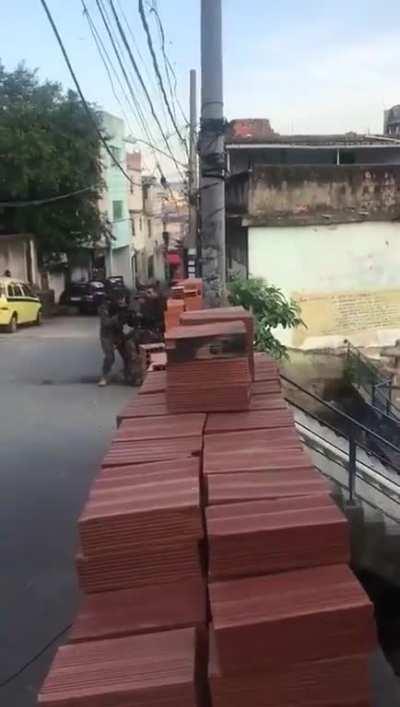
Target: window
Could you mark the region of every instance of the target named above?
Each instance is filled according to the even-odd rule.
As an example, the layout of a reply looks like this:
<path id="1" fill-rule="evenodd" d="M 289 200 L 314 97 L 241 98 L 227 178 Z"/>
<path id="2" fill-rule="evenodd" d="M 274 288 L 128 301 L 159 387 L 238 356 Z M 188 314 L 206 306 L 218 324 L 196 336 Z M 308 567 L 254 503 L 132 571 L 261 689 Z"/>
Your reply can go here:
<path id="1" fill-rule="evenodd" d="M 22 286 L 23 294 L 26 297 L 33 297 L 33 293 L 31 289 L 27 284 L 23 284 Z"/>
<path id="2" fill-rule="evenodd" d="M 123 219 L 123 202 L 121 201 L 113 201 L 113 221 L 119 221 Z"/>
<path id="3" fill-rule="evenodd" d="M 21 289 L 18 285 L 14 284 L 8 286 L 8 296 L 11 297 L 22 297 L 22 293 L 23 294 Z"/>
<path id="4" fill-rule="evenodd" d="M 152 222 L 149 218 L 148 223 L 148 238 L 151 239 L 152 237 Z"/>
<path id="5" fill-rule="evenodd" d="M 356 157 L 354 152 L 347 150 L 341 150 L 340 153 L 340 164 L 344 165 L 347 164 L 355 164 L 356 160 Z"/>
<path id="6" fill-rule="evenodd" d="M 133 194 L 134 192 L 134 185 L 132 179 L 130 182 L 130 194 Z"/>

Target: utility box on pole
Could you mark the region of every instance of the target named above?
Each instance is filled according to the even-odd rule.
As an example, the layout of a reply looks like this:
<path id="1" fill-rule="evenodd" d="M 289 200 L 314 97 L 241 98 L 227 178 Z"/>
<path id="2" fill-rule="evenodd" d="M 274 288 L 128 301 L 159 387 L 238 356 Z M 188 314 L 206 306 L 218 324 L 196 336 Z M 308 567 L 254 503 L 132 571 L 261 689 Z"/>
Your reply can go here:
<path id="1" fill-rule="evenodd" d="M 201 0 L 201 53 L 202 89 L 200 152 L 201 162 L 200 205 L 201 257 L 205 299 L 208 306 L 213 307 L 219 306 L 224 303 L 226 266 L 225 245 L 225 169 L 224 136 L 225 128 L 223 98 L 222 22 L 222 0 Z"/>

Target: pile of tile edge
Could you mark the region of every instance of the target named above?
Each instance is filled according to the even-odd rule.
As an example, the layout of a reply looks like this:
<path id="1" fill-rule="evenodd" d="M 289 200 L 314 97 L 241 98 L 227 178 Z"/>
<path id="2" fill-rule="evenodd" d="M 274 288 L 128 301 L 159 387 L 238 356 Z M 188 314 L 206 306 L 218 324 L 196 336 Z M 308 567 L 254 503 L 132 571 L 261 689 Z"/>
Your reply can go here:
<path id="1" fill-rule="evenodd" d="M 264 354 L 254 354 L 253 383 L 246 379 L 248 412 L 235 412 L 235 402 L 218 403 L 218 357 L 205 361 L 211 377 L 216 406 L 201 400 L 201 384 L 194 393 L 200 401 L 194 411 L 209 413 L 197 431 L 195 418 L 181 425 L 183 437 L 169 438 L 186 414 L 171 420 L 168 399 L 168 370 L 147 375 L 138 400 L 130 402 L 119 418 L 119 431 L 104 460 L 80 520 L 82 551 L 77 560 L 81 585 L 86 593 L 66 646 L 59 649 L 38 701 L 45 706 L 118 707 L 123 703 L 154 707 L 202 707 L 209 704 L 209 689 L 213 707 L 310 707 L 369 707 L 368 656 L 377 643 L 372 606 L 348 567 L 349 546 L 347 522 L 331 500 L 327 482 L 316 472 L 302 444 L 282 395 L 277 365 Z M 174 349 L 170 362 L 170 379 L 179 392 L 181 368 L 183 391 L 192 374 L 199 376 L 196 346 L 191 351 Z M 206 585 L 199 544 L 203 535 L 195 513 L 202 502 L 208 536 L 208 586 L 211 623 L 207 632 Z M 202 501 L 193 493 L 193 479 L 199 480 L 199 462 L 205 439 Z M 232 320 L 222 328 L 248 337 L 248 329 Z M 185 324 L 190 335 L 191 316 L 199 322 L 198 313 L 188 312 Z M 175 510 L 172 498 L 184 494 Z M 150 439 L 149 424 L 154 424 L 155 439 Z M 223 362 L 235 359 L 231 351 Z M 176 412 L 186 412 L 183 402 Z"/>

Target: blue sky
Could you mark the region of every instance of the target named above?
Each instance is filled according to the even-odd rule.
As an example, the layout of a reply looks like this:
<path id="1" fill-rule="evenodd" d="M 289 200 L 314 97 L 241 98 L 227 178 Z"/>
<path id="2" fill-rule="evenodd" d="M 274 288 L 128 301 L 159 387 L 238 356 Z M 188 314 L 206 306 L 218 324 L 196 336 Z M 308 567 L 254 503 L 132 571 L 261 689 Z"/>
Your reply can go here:
<path id="1" fill-rule="evenodd" d="M 274 129 L 282 133 L 338 132 L 351 130 L 376 132 L 382 130 L 382 109 L 400 101 L 400 4 L 394 0 L 385 0 L 384 5 L 366 0 L 317 0 L 271 2 L 258 0 L 247 3 L 242 0 L 223 0 L 224 12 L 225 111 L 227 117 L 269 117 Z M 38 0 L 16 0 L 3 4 L 0 31 L 0 58 L 9 69 L 24 58 L 30 67 L 39 67 L 41 77 L 59 80 L 66 86 L 71 84 L 66 68 Z M 121 113 L 95 49 L 81 7 L 81 0 L 48 0 L 65 42 L 87 98 L 116 113 Z M 169 43 L 168 50 L 176 69 L 182 103 L 186 106 L 189 68 L 199 68 L 199 0 L 157 0 L 158 9 L 163 19 Z M 149 61 L 137 12 L 137 0 L 119 0 L 126 12 L 149 66 Z M 85 0 L 97 23 L 95 0 Z"/>

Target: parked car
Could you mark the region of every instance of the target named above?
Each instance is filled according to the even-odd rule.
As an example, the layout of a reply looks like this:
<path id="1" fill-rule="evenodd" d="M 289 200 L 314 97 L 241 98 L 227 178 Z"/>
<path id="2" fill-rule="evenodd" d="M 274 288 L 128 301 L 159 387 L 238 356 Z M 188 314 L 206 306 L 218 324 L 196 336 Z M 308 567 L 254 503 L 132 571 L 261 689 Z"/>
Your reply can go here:
<path id="1" fill-rule="evenodd" d="M 99 307 L 104 300 L 105 294 L 105 287 L 103 282 L 96 281 L 71 283 L 60 296 L 59 304 L 77 307 L 82 314 L 93 314 L 97 313 Z"/>
<path id="2" fill-rule="evenodd" d="M 33 292 L 30 285 L 14 278 L 1 277 L 0 280 L 0 327 L 4 327 L 7 332 L 14 333 L 17 329 L 19 325 L 28 324 L 41 325 L 42 305 L 39 298 Z"/>
<path id="3" fill-rule="evenodd" d="M 105 279 L 105 287 L 107 291 L 111 291 L 117 289 L 124 289 L 125 285 L 123 276 L 111 276 Z"/>

